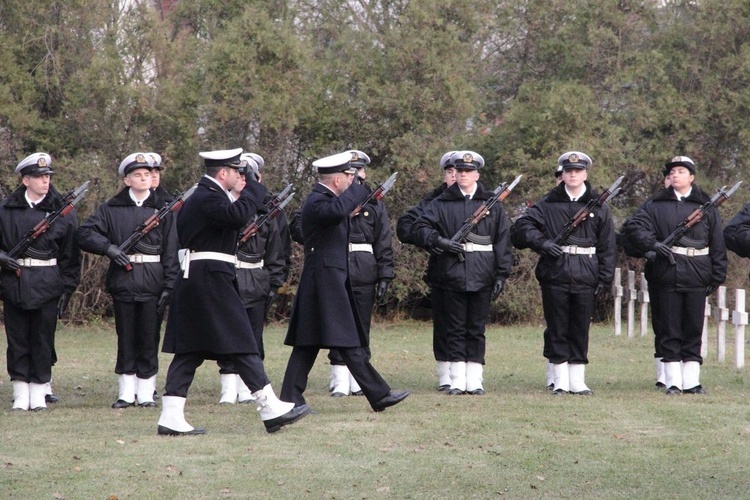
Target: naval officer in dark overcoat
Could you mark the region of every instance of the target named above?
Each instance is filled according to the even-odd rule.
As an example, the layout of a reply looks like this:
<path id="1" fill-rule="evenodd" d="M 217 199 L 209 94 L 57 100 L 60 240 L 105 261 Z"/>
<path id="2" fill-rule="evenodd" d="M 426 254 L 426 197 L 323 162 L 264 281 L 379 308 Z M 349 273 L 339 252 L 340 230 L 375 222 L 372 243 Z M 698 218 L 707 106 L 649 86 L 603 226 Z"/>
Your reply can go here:
<path id="1" fill-rule="evenodd" d="M 184 409 L 187 393 L 197 368 L 206 359 L 226 359 L 232 362 L 245 383 L 249 387 L 267 431 L 271 433 L 309 413 L 307 406 L 282 402 L 275 395 L 267 378 L 250 323 L 241 301 L 236 281 L 235 254 L 239 230 L 252 218 L 266 194 L 265 188 L 255 181 L 249 182 L 235 202 L 229 192 L 244 176 L 244 164 L 240 159 L 242 148 L 200 153 L 206 168 L 206 175 L 201 178 L 193 195 L 186 200 L 177 217 L 177 225 L 182 273 L 176 284 L 167 322 L 162 351 L 175 354 L 168 371 L 162 412 L 157 433 L 169 435 L 205 433 L 204 429 L 195 429 L 184 420 Z"/>
<path id="2" fill-rule="evenodd" d="M 355 302 L 349 274 L 349 245 L 350 215 L 354 208 L 368 196 L 368 190 L 355 180 L 356 170 L 350 163 L 352 156 L 349 151 L 316 160 L 312 166 L 317 169 L 319 180 L 306 200 L 301 211 L 301 226 L 304 236 L 305 260 L 285 343 L 294 347 L 287 366 L 281 394 L 282 399 L 301 405 L 305 404 L 303 393 L 306 388 L 309 373 L 321 348 L 337 349 L 374 410 L 379 411 L 400 402 L 408 396 L 408 391 L 394 392 L 370 363 L 367 352 L 368 340 Z"/>

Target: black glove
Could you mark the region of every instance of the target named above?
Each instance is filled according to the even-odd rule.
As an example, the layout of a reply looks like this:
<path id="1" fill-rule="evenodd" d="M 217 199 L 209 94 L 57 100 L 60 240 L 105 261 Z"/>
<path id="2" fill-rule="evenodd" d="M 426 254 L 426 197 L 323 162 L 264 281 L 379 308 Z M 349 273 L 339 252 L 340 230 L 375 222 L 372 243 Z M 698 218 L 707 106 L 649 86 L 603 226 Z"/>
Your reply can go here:
<path id="1" fill-rule="evenodd" d="M 555 258 L 560 257 L 563 253 L 562 247 L 551 240 L 547 240 L 542 243 L 541 248 L 543 253 L 550 256 Z"/>
<path id="2" fill-rule="evenodd" d="M 0 266 L 5 269 L 12 271 L 19 270 L 20 266 L 16 260 L 10 257 L 7 253 L 0 251 Z"/>
<path id="3" fill-rule="evenodd" d="M 387 292 L 389 284 L 389 281 L 385 280 L 381 280 L 377 282 L 376 291 L 376 299 L 377 301 L 381 301 L 383 299 Z"/>
<path id="4" fill-rule="evenodd" d="M 120 266 L 125 267 L 130 264 L 127 254 L 120 249 L 115 245 L 111 245 L 106 249 L 105 255 L 111 259 L 114 263 Z"/>
<path id="5" fill-rule="evenodd" d="M 60 297 L 58 301 L 57 310 L 57 314 L 58 320 L 62 318 L 68 306 L 71 296 L 68 292 L 64 292 Z"/>
<path id="6" fill-rule="evenodd" d="M 661 242 L 656 242 L 654 245 L 653 250 L 658 254 L 666 258 L 672 258 L 672 252 L 670 247 Z"/>
<path id="7" fill-rule="evenodd" d="M 434 256 L 438 256 L 443 254 L 445 252 L 440 248 L 436 247 L 432 247 L 427 250 L 430 255 Z"/>
<path id="8" fill-rule="evenodd" d="M 720 285 L 718 284 L 712 283 L 706 287 L 706 296 L 708 296 L 712 294 L 717 290 Z"/>
<path id="9" fill-rule="evenodd" d="M 657 255 L 655 251 L 654 250 L 650 250 L 646 252 L 645 251 L 644 257 L 647 261 L 652 262 L 655 260 Z"/>
<path id="10" fill-rule="evenodd" d="M 277 291 L 273 290 L 270 290 L 266 302 L 265 310 L 268 311 L 277 297 Z"/>
<path id="11" fill-rule="evenodd" d="M 439 237 L 435 243 L 435 247 L 448 252 L 456 254 L 463 254 L 464 252 L 463 245 L 460 243 L 443 237 Z"/>
<path id="12" fill-rule="evenodd" d="M 504 281 L 501 279 L 497 279 L 494 284 L 491 296 L 491 300 L 496 300 L 502 292 L 504 288 Z"/>
<path id="13" fill-rule="evenodd" d="M 167 306 L 169 305 L 171 297 L 171 290 L 166 289 L 162 291 L 162 292 L 157 302 L 157 315 L 162 316 Z"/>
<path id="14" fill-rule="evenodd" d="M 596 287 L 594 293 L 595 296 L 599 296 L 606 288 L 606 285 L 603 283 L 599 283 Z"/>

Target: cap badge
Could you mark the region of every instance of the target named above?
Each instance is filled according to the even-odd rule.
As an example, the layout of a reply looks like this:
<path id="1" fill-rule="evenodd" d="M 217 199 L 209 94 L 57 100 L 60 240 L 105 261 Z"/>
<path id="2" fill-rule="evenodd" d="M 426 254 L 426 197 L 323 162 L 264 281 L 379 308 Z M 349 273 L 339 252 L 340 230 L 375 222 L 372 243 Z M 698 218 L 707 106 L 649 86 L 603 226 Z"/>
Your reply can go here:
<path id="1" fill-rule="evenodd" d="M 137 163 L 146 163 L 146 160 L 144 155 L 140 153 L 138 154 L 137 154 L 135 159 Z"/>
<path id="2" fill-rule="evenodd" d="M 570 155 L 568 159 L 570 163 L 577 163 L 579 160 L 579 158 L 577 154 L 574 153 Z"/>
<path id="3" fill-rule="evenodd" d="M 355 161 L 359 160 L 359 156 L 357 152 L 352 152 L 351 155 L 351 161 Z"/>
<path id="4" fill-rule="evenodd" d="M 462 158 L 464 163 L 472 163 L 474 159 L 472 154 L 468 153 L 465 153 Z"/>
<path id="5" fill-rule="evenodd" d="M 37 165 L 40 167 L 45 167 L 47 166 L 47 162 L 46 158 L 42 157 L 40 157 L 37 162 Z"/>

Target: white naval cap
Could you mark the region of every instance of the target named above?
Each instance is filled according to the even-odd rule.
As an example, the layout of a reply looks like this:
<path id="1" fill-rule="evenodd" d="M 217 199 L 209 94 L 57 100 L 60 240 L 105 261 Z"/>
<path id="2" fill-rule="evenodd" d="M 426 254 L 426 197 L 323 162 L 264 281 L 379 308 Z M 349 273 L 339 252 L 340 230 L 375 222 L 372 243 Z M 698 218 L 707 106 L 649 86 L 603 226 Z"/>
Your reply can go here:
<path id="1" fill-rule="evenodd" d="M 15 172 L 23 176 L 24 175 L 38 176 L 46 174 L 50 174 L 54 173 L 50 168 L 52 161 L 51 157 L 48 153 L 38 152 L 24 158 L 16 167 Z"/>
<path id="2" fill-rule="evenodd" d="M 319 174 L 328 174 L 340 172 L 355 174 L 356 170 L 350 163 L 352 156 L 350 152 L 342 152 L 344 153 L 339 153 L 316 160 L 312 164 Z"/>
<path id="3" fill-rule="evenodd" d="M 568 169 L 587 169 L 591 166 L 593 162 L 589 156 L 584 153 L 576 151 L 571 151 L 565 153 L 559 157 L 557 163 L 558 167 L 562 167 L 563 170 Z"/>
<path id="4" fill-rule="evenodd" d="M 453 165 L 451 161 L 452 155 L 456 152 L 454 151 L 449 151 L 442 156 L 440 162 L 440 167 L 444 169 L 451 167 L 453 167 Z"/>
<path id="5" fill-rule="evenodd" d="M 153 166 L 152 160 L 148 153 L 138 152 L 129 155 L 121 162 L 118 168 L 118 174 L 123 177 L 132 171 L 139 168 L 145 168 L 151 170 Z"/>
<path id="6" fill-rule="evenodd" d="M 161 164 L 162 164 L 162 158 L 158 153 L 152 152 L 147 153 L 151 160 L 152 166 L 155 169 L 160 170 L 163 168 Z"/>
<path id="7" fill-rule="evenodd" d="M 696 174 L 696 169 L 695 164 L 692 159 L 686 156 L 674 156 L 670 161 L 665 164 L 665 175 L 669 173 L 673 167 L 679 166 L 683 166 L 686 168 L 694 175 Z"/>
<path id="8" fill-rule="evenodd" d="M 242 147 L 233 149 L 225 150 L 219 150 L 200 152 L 199 156 L 204 159 L 204 167 L 221 167 L 240 168 L 242 165 L 240 158 L 243 151 Z"/>
<path id="9" fill-rule="evenodd" d="M 554 175 L 555 177 L 559 177 L 562 175 L 563 171 L 563 167 L 562 165 L 558 165 L 555 170 Z"/>
<path id="10" fill-rule="evenodd" d="M 257 163 L 258 167 L 258 169 L 262 169 L 263 168 L 265 163 L 263 158 L 261 155 L 254 153 L 250 152 L 245 154 L 248 155 Z"/>
<path id="11" fill-rule="evenodd" d="M 472 169 L 476 170 L 480 169 L 484 166 L 485 162 L 482 156 L 475 152 L 471 151 L 455 151 L 451 156 L 450 160 L 453 166 L 457 169 Z"/>
<path id="12" fill-rule="evenodd" d="M 346 152 L 351 155 L 350 165 L 356 168 L 363 168 L 371 162 L 370 157 L 365 153 L 359 150 L 350 150 Z"/>
<path id="13" fill-rule="evenodd" d="M 247 166 L 245 172 L 251 171 L 257 175 L 259 171 L 259 164 L 255 158 L 260 156 L 252 153 L 244 153 L 240 155 L 240 160 L 246 162 Z"/>

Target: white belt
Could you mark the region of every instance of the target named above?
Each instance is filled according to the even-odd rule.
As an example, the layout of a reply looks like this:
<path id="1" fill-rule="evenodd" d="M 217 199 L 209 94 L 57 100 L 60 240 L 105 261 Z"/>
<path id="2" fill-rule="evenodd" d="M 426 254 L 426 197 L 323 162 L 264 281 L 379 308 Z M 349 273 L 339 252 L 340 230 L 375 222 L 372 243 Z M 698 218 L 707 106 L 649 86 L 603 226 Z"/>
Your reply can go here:
<path id="1" fill-rule="evenodd" d="M 474 252 L 492 252 L 494 247 L 490 244 L 479 244 L 471 242 L 466 242 L 462 244 L 464 251 L 469 253 Z"/>
<path id="2" fill-rule="evenodd" d="M 200 252 L 193 252 L 188 249 L 180 249 L 178 252 L 179 262 L 180 260 L 180 266 L 183 271 L 183 278 L 187 279 L 189 276 L 190 261 L 207 260 L 215 260 L 229 263 L 235 265 L 237 261 L 236 256 L 217 252 L 206 251 Z"/>
<path id="3" fill-rule="evenodd" d="M 596 254 L 596 247 L 581 247 L 573 245 L 569 246 L 561 246 L 563 253 L 566 253 L 574 255 L 592 255 Z"/>
<path id="4" fill-rule="evenodd" d="M 677 254 L 684 255 L 689 257 L 698 256 L 709 255 L 709 248 L 698 249 L 689 247 L 680 247 L 674 246 L 670 248 L 672 252 Z"/>
<path id="5" fill-rule="evenodd" d="M 153 263 L 160 262 L 160 255 L 133 254 L 132 255 L 128 255 L 129 261 L 133 263 Z"/>
<path id="6" fill-rule="evenodd" d="M 250 263 L 239 260 L 237 260 L 235 264 L 237 269 L 262 269 L 264 265 L 264 260 L 262 260 L 256 263 Z"/>
<path id="7" fill-rule="evenodd" d="M 349 252 L 364 252 L 373 253 L 373 249 L 372 244 L 366 243 L 349 243 Z"/>
<path id="8" fill-rule="evenodd" d="M 53 266 L 57 265 L 57 259 L 55 258 L 47 260 L 28 258 L 21 258 L 16 260 L 21 267 L 34 267 Z"/>

